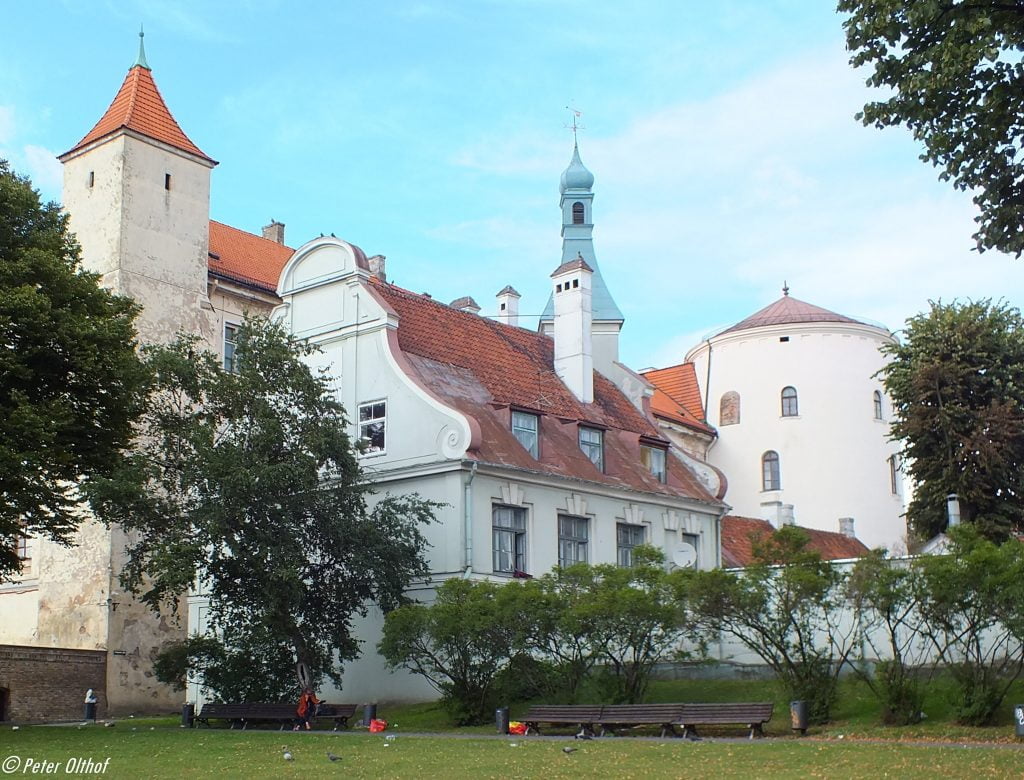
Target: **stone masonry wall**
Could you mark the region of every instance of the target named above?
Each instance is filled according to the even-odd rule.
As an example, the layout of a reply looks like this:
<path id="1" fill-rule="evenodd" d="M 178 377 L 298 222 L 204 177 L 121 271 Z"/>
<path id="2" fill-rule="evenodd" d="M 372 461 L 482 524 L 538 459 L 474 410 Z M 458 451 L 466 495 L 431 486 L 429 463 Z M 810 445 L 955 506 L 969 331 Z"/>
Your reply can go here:
<path id="1" fill-rule="evenodd" d="M 106 686 L 107 653 L 103 651 L 77 650 L 6 645 L 0 645 L 0 689 L 7 689 L 7 710 L 0 717 L 17 722 L 78 720 L 82 719 L 85 691 L 92 687 L 98 699 L 98 717 L 104 717 L 107 711 Z"/>

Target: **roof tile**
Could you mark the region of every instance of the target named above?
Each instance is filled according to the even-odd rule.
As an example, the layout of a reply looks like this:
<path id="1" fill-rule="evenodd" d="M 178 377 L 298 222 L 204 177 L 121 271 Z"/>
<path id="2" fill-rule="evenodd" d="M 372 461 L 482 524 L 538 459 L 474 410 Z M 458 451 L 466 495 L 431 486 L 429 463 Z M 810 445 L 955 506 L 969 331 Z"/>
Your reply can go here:
<path id="1" fill-rule="evenodd" d="M 291 248 L 260 236 L 211 220 L 209 231 L 209 246 L 210 256 L 208 265 L 211 273 L 270 292 L 276 292 L 279 276 L 284 266 L 293 253 Z"/>
<path id="2" fill-rule="evenodd" d="M 772 533 L 775 529 L 769 521 L 761 519 L 729 515 L 722 517 L 721 530 L 721 542 L 722 564 L 726 567 L 744 567 L 753 563 L 753 547 L 755 542 Z M 808 549 L 818 553 L 823 560 L 835 560 L 861 557 L 870 550 L 859 540 L 840 533 L 802 527 L 809 536 Z"/>
<path id="3" fill-rule="evenodd" d="M 811 322 L 835 322 L 856 323 L 860 321 L 851 318 L 794 298 L 786 294 L 781 298 L 731 327 L 721 331 L 718 335 L 742 330 L 774 325 Z"/>

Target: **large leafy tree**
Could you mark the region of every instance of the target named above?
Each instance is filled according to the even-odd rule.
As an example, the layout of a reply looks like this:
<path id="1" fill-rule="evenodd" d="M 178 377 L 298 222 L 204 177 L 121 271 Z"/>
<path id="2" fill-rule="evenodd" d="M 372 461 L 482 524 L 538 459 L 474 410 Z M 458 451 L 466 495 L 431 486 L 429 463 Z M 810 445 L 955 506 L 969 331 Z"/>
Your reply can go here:
<path id="1" fill-rule="evenodd" d="M 137 411 L 139 364 L 134 347 L 136 306 L 128 299 L 115 296 L 99 286 L 97 276 L 81 270 L 78 245 L 67 229 L 67 218 L 54 203 L 43 204 L 28 180 L 12 173 L 7 162 L 0 159 L 0 582 L 21 571 L 14 541 L 19 534 L 36 534 L 67 545 L 83 516 L 78 488 L 110 473 L 131 441 L 133 417 Z"/>
<path id="2" fill-rule="evenodd" d="M 1024 93 L 1024 4 L 1019 0 L 839 0 L 838 11 L 849 14 L 844 24 L 852 65 L 873 67 L 867 84 L 888 89 L 889 98 L 866 104 L 857 118 L 879 127 L 906 124 L 924 145 L 922 159 L 942 168 L 941 178 L 951 180 L 958 189 L 971 191 L 980 210 L 975 238 L 979 250 L 997 249 L 1020 256 L 1024 249 L 1024 120 L 1020 96 Z"/>
<path id="3" fill-rule="evenodd" d="M 373 602 L 386 612 L 400 606 L 410 579 L 427 574 L 421 525 L 431 521 L 435 504 L 412 496 L 385 496 L 369 507 L 370 490 L 348 436 L 346 418 L 326 374 L 313 372 L 304 360 L 315 348 L 290 338 L 279 324 L 249 319 L 238 329 L 236 372 L 222 370 L 214 355 L 199 350 L 194 340 L 182 336 L 172 345 L 145 348 L 145 362 L 151 373 L 147 408 L 141 419 L 140 442 L 111 479 L 90 485 L 90 498 L 100 517 L 134 531 L 121 581 L 156 609 L 172 604 L 197 581 L 210 600 L 209 626 L 230 645 L 222 656 L 230 660 L 238 647 L 260 647 L 264 657 L 286 657 L 305 665 L 315 683 L 325 675 L 341 684 L 341 662 L 359 655 L 352 621 Z M 242 689 L 248 683 L 234 679 L 231 686 Z M 203 658 L 220 658 L 204 647 Z"/>
<path id="4" fill-rule="evenodd" d="M 920 538 L 928 539 L 946 528 L 947 495 L 958 494 L 962 520 L 976 525 L 987 537 L 1002 541 L 1013 529 L 1024 529 L 1024 374 L 1024 321 L 1016 308 L 987 301 L 947 304 L 933 302 L 929 311 L 909 319 L 903 342 L 884 348 L 894 359 L 881 371 L 894 406 L 893 437 L 903 442 L 907 469 L 917 485 L 906 514 L 911 530 Z"/>

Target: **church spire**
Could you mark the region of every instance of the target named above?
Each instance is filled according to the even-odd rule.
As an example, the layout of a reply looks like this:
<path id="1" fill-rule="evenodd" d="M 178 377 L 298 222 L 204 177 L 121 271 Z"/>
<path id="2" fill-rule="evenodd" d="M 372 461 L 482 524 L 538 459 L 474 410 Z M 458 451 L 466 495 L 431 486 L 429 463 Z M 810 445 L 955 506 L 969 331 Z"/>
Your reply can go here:
<path id="1" fill-rule="evenodd" d="M 597 263 L 592 236 L 593 229 L 592 208 L 594 176 L 583 164 L 579 153 L 578 142 L 574 142 L 574 149 L 568 166 L 561 175 L 559 191 L 562 214 L 562 229 L 563 244 L 562 259 L 563 264 L 581 256 L 593 271 L 592 284 L 592 317 L 594 322 L 606 322 L 617 323 L 620 327 L 624 318 L 605 284 Z M 540 320 L 542 330 L 546 330 L 543 323 L 552 321 L 554 314 L 554 298 L 550 298 Z"/>
<path id="2" fill-rule="evenodd" d="M 139 39 L 139 49 L 136 61 L 132 67 L 141 67 L 147 70 L 151 70 L 146 59 L 144 44 L 144 31 L 141 24 L 140 26 Z"/>

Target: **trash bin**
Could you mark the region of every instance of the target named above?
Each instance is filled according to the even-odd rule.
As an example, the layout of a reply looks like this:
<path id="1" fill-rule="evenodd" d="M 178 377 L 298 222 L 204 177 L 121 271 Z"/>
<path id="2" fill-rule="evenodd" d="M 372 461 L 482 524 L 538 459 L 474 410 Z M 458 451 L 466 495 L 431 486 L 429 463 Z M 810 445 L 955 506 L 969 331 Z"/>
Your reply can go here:
<path id="1" fill-rule="evenodd" d="M 377 718 L 377 703 L 368 703 L 364 705 L 363 725 L 368 728 L 371 722 L 371 721 Z"/>
<path id="2" fill-rule="evenodd" d="M 808 709 L 807 702 L 803 700 L 798 700 L 790 702 L 791 722 L 791 727 L 794 731 L 799 730 L 802 736 L 806 734 L 808 723 Z"/>
<path id="3" fill-rule="evenodd" d="M 1015 735 L 1019 738 L 1024 738 L 1024 704 L 1018 704 L 1014 706 Z"/>
<path id="4" fill-rule="evenodd" d="M 181 727 L 192 728 L 194 723 L 195 707 L 193 703 L 186 703 L 182 708 L 181 723 Z"/>
<path id="5" fill-rule="evenodd" d="M 93 701 L 86 701 L 84 704 L 84 720 L 90 720 L 95 721 L 97 717 L 97 702 Z"/>
<path id="6" fill-rule="evenodd" d="M 500 734 L 504 735 L 509 733 L 509 707 L 501 707 L 496 710 L 495 717 L 497 732 Z"/>

